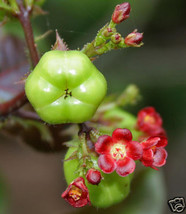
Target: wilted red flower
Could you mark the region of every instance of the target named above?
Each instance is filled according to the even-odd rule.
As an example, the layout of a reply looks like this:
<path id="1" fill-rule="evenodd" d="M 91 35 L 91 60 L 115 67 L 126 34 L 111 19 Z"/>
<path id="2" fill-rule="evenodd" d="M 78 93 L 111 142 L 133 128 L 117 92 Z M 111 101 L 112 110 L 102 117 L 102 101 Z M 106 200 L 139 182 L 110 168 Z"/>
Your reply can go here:
<path id="1" fill-rule="evenodd" d="M 143 43 L 142 44 L 143 37 L 143 33 L 136 32 L 138 31 L 136 30 L 135 30 L 131 33 L 126 37 L 125 36 L 125 40 L 124 40 L 126 45 L 133 47 L 140 47 Z"/>
<path id="2" fill-rule="evenodd" d="M 140 159 L 142 155 L 143 149 L 142 151 L 142 147 L 139 142 L 132 141 L 132 136 L 131 132 L 127 129 L 123 129 L 119 128 L 113 132 L 112 137 L 105 135 L 99 137 L 97 143 L 96 141 L 95 148 L 96 152 L 100 154 L 100 155 L 98 159 L 98 165 L 103 172 L 106 173 L 111 173 L 115 170 L 119 175 L 124 177 L 133 172 L 135 168 L 135 164 L 134 160 Z"/>
<path id="3" fill-rule="evenodd" d="M 94 185 L 98 185 L 101 181 L 102 178 L 101 173 L 100 171 L 92 168 L 90 169 L 89 169 L 86 175 L 86 180 L 87 178 L 88 182 Z"/>
<path id="4" fill-rule="evenodd" d="M 143 155 L 141 159 L 140 159 L 144 166 L 151 167 L 157 170 L 156 166 L 157 167 L 160 167 L 164 165 L 165 165 L 167 156 L 167 152 L 164 148 L 168 143 L 167 138 L 163 136 L 151 136 L 141 143 L 141 144 L 143 148 Z"/>
<path id="5" fill-rule="evenodd" d="M 88 203 L 90 205 L 89 193 L 87 187 L 86 187 L 84 179 L 81 177 L 79 177 L 75 179 L 62 194 L 61 197 L 63 198 L 70 204 L 74 207 L 82 207 L 86 205 Z"/>
<path id="6" fill-rule="evenodd" d="M 127 2 L 125 2 L 116 6 L 112 16 L 112 21 L 117 24 L 118 24 L 125 20 L 129 17 L 130 11 L 131 7 L 130 9 L 130 4 Z"/>
<path id="7" fill-rule="evenodd" d="M 165 132 L 165 131 L 162 127 L 162 119 L 160 115 L 156 112 L 155 108 L 151 107 L 146 107 L 142 109 L 138 112 L 137 119 L 137 125 L 139 130 L 144 132 L 148 134 L 149 135 L 166 135 Z"/>

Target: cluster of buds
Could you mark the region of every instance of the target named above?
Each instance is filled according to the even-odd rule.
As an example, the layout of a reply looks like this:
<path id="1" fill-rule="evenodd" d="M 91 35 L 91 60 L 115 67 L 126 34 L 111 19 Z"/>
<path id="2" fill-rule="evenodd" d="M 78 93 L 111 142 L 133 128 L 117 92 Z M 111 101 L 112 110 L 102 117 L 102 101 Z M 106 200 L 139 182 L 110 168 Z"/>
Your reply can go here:
<path id="1" fill-rule="evenodd" d="M 86 54 L 88 56 L 93 60 L 94 59 L 98 56 L 103 54 L 113 49 L 116 49 L 130 47 L 139 47 L 143 45 L 142 41 L 143 39 L 143 34 L 138 32 L 135 30 L 127 36 L 125 38 L 121 36 L 122 35 L 118 33 L 116 29 L 116 25 L 119 24 L 125 20 L 129 18 L 131 8 L 129 3 L 127 2 L 123 2 L 125 3 L 119 4 L 116 6 L 111 19 L 110 23 L 105 25 L 102 29 L 99 30 L 96 37 L 95 38 L 92 42 L 93 43 L 88 43 L 82 50 L 82 52 Z"/>

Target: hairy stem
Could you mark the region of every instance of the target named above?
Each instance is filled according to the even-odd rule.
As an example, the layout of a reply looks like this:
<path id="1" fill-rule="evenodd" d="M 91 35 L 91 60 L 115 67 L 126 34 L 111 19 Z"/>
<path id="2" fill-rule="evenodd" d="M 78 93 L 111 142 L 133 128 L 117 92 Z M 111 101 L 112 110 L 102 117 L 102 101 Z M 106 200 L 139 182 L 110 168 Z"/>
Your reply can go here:
<path id="1" fill-rule="evenodd" d="M 35 67 L 39 61 L 39 57 L 38 53 L 34 40 L 33 32 L 30 20 L 31 8 L 30 9 L 26 9 L 23 4 L 23 1 L 21 0 L 17 0 L 17 2 L 19 9 L 19 13 L 18 13 L 15 15 L 18 19 L 20 22 L 24 32 L 25 38 L 29 52 L 31 61 L 32 67 Z M 6 116 L 10 113 L 11 113 L 20 108 L 28 101 L 25 95 L 25 93 L 26 92 L 22 91 L 15 97 L 8 101 L 4 103 L 0 104 L 0 116 Z"/>
<path id="2" fill-rule="evenodd" d="M 22 2 L 20 1 L 18 2 L 19 6 L 20 12 L 17 16 L 22 26 L 24 32 L 25 38 L 28 48 L 32 64 L 32 65 L 34 68 L 37 64 L 39 60 L 39 57 L 34 40 L 33 32 L 30 20 L 30 16 L 31 10 L 25 9 Z"/>

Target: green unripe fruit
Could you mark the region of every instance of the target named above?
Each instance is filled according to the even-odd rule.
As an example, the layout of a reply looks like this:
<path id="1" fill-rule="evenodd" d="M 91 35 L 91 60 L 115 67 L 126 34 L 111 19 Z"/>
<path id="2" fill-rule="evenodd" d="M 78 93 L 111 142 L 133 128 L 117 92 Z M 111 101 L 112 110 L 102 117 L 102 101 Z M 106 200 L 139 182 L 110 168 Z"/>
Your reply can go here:
<path id="1" fill-rule="evenodd" d="M 40 117 L 45 121 L 51 124 L 70 123 L 81 123 L 90 119 L 91 119 L 104 97 L 107 89 L 107 84 L 104 77 L 91 62 L 87 56 L 79 51 L 50 51 L 44 54 L 36 67 L 27 79 L 25 87 L 26 94 L 28 99 Z"/>
<path id="2" fill-rule="evenodd" d="M 97 185 L 95 185 L 89 184 L 85 177 L 84 178 L 89 191 L 90 200 L 92 205 L 96 207 L 105 208 L 113 205 L 114 204 L 121 202 L 122 200 L 126 198 L 129 193 L 130 189 L 130 183 L 132 176 L 132 175 L 126 176 L 128 177 L 122 177 L 115 173 L 115 172 L 111 174 L 106 174 L 102 172 L 102 176 L 104 179 Z M 75 178 L 79 177 L 77 172 L 76 174 L 75 172 L 78 167 L 79 163 L 78 159 L 74 159 L 72 160 L 64 161 L 64 171 L 66 180 L 69 185 Z M 68 159 L 70 156 L 75 150 L 75 148 L 70 148 L 67 152 L 65 159 Z M 100 170 L 97 165 L 97 158 L 92 156 L 91 158 L 93 159 L 94 163 L 94 168 Z"/>

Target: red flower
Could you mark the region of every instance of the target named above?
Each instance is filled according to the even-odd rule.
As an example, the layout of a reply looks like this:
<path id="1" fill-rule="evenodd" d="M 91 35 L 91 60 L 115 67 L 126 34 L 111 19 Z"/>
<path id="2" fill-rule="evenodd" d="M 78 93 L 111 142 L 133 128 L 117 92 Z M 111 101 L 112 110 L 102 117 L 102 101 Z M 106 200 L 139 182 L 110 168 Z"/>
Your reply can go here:
<path id="1" fill-rule="evenodd" d="M 112 137 L 105 135 L 99 137 L 97 143 L 95 144 L 95 148 L 96 152 L 100 154 L 99 158 L 98 159 L 98 165 L 103 172 L 106 173 L 111 173 L 115 170 L 119 175 L 124 177 L 133 172 L 135 168 L 135 164 L 134 160 L 140 159 L 142 155 L 143 149 L 142 151 L 142 147 L 139 142 L 132 141 L 132 136 L 131 132 L 127 129 L 123 129 L 119 128 L 113 132 Z"/>
<path id="2" fill-rule="evenodd" d="M 127 2 L 120 4 L 116 6 L 114 12 L 112 16 L 112 21 L 117 24 L 118 24 L 125 20 L 129 17 L 130 11 L 130 4 Z"/>
<path id="3" fill-rule="evenodd" d="M 90 206 L 90 202 L 88 190 L 85 184 L 85 182 L 83 178 L 81 177 L 79 177 L 75 179 L 62 194 L 61 197 L 63 198 L 70 204 L 74 207 L 82 207 L 86 205 L 88 202 Z"/>
<path id="4" fill-rule="evenodd" d="M 89 183 L 93 184 L 94 185 L 98 185 L 101 181 L 102 177 L 100 171 L 92 168 L 90 169 L 89 169 L 86 175 L 86 177 Z"/>
<path id="5" fill-rule="evenodd" d="M 167 139 L 167 138 L 163 136 L 152 136 L 148 138 L 146 139 L 148 140 L 143 141 L 141 144 L 143 148 L 143 155 L 141 159 L 141 163 L 142 162 L 144 166 L 151 167 L 157 170 L 156 166 L 157 167 L 161 167 L 161 166 L 165 165 L 167 156 L 167 153 L 165 149 L 163 148 L 168 144 Z"/>
<path id="6" fill-rule="evenodd" d="M 138 30 L 134 30 L 134 32 L 130 33 L 125 39 L 125 44 L 132 47 L 140 47 L 143 43 L 142 44 L 143 37 L 143 33 L 140 33 L 136 31 Z"/>
<path id="7" fill-rule="evenodd" d="M 156 111 L 153 107 L 146 107 L 139 111 L 137 117 L 137 125 L 139 129 L 140 130 L 148 134 L 149 135 L 166 135 L 165 131 L 162 127 L 162 119 L 160 115 Z"/>

